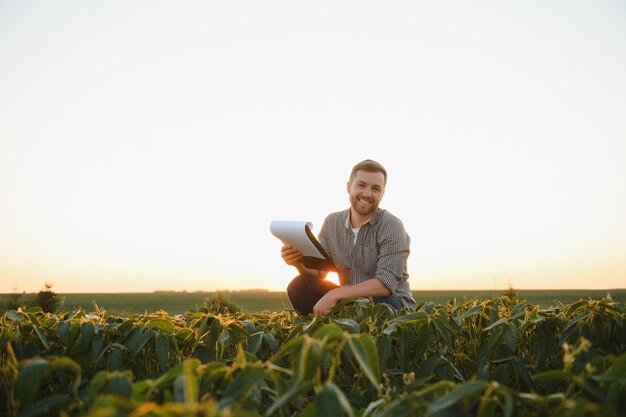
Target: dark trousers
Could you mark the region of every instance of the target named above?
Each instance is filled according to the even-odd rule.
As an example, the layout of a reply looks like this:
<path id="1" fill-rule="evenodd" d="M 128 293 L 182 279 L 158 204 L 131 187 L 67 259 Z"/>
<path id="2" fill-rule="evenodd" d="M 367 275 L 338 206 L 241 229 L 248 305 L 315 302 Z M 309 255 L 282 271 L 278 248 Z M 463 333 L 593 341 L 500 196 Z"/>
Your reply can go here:
<path id="1" fill-rule="evenodd" d="M 314 305 L 328 292 L 338 286 L 317 276 L 305 275 L 297 275 L 290 283 L 287 288 L 287 293 L 293 307 L 299 314 L 304 315 L 312 313 Z M 373 297 L 374 303 L 386 303 L 398 310 L 402 308 L 402 303 L 398 298 L 392 297 Z"/>

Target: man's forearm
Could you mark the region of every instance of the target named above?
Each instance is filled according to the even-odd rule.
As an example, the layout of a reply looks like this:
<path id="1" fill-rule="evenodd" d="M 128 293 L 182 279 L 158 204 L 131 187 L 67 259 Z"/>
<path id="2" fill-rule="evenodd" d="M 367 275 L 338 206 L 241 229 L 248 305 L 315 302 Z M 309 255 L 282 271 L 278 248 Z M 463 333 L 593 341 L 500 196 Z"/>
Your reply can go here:
<path id="1" fill-rule="evenodd" d="M 301 275 L 309 275 L 322 277 L 322 278 L 326 276 L 327 272 L 323 271 L 319 271 L 315 269 L 308 268 L 303 265 L 299 262 L 296 266 L 296 267 L 298 271 Z"/>
<path id="2" fill-rule="evenodd" d="M 391 292 L 382 282 L 375 278 L 357 284 L 348 286 L 343 286 L 333 290 L 334 294 L 338 299 L 339 301 L 347 298 L 370 297 L 387 297 L 391 295 Z"/>
<path id="3" fill-rule="evenodd" d="M 313 308 L 313 312 L 316 314 L 327 314 L 333 306 L 334 306 L 340 301 L 346 298 L 373 297 L 386 297 L 391 295 L 391 292 L 382 282 L 375 278 L 373 278 L 358 284 L 349 286 L 344 286 L 333 289 L 328 292 L 317 302 Z"/>

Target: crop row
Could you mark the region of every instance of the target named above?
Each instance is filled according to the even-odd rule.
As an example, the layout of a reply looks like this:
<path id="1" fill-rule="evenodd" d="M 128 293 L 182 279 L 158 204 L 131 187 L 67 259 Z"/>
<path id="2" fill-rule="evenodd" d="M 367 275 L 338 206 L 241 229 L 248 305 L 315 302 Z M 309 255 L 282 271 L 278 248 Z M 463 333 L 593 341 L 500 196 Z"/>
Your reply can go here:
<path id="1" fill-rule="evenodd" d="M 415 312 L 397 311 L 384 304 L 373 305 L 369 300 L 343 301 L 327 316 L 296 316 L 290 309 L 275 313 L 219 315 L 193 311 L 171 317 L 164 312 L 127 316 L 111 315 L 102 310 L 46 314 L 37 309 L 6 312 L 0 319 L 0 414 L 10 416 L 65 415 L 95 416 L 140 415 L 291 416 L 387 416 L 452 415 L 507 416 L 586 415 L 618 416 L 626 413 L 626 307 L 609 300 L 589 300 L 547 309 L 503 297 L 485 301 L 443 305 L 421 304 Z"/>

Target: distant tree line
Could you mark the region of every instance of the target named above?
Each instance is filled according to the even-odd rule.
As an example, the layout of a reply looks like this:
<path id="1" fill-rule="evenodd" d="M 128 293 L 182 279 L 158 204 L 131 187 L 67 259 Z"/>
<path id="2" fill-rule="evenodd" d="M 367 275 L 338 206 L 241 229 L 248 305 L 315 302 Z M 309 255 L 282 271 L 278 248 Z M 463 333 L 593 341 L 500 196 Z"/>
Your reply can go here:
<path id="1" fill-rule="evenodd" d="M 59 309 L 61 307 L 62 301 L 58 294 L 52 291 L 52 284 L 45 282 L 44 289 L 35 294 L 33 294 L 27 298 L 25 292 L 20 293 L 16 292 L 10 294 L 4 299 L 0 305 L 1 311 L 16 310 L 21 308 L 34 307 L 40 307 L 44 313 L 56 313 Z"/>

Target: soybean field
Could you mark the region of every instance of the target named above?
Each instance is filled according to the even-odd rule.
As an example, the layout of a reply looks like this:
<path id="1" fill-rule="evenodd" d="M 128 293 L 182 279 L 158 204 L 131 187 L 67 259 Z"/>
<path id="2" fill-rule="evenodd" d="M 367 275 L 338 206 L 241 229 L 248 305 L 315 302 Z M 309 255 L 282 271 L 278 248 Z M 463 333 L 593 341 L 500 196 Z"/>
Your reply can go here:
<path id="1" fill-rule="evenodd" d="M 571 303 L 556 302 L 550 308 L 502 297 L 488 299 L 446 303 L 420 302 L 416 311 L 397 311 L 384 304 L 373 305 L 369 300 L 344 300 L 325 316 L 299 316 L 289 309 L 274 312 L 221 314 L 191 310 L 173 316 L 164 311 L 136 314 L 115 314 L 96 307 L 48 314 L 35 307 L 6 311 L 0 318 L 0 416 L 78 416 L 101 417 L 126 416 L 352 416 L 356 417 L 449 416 L 626 416 L 626 309 L 623 303 L 611 299 L 581 300 Z"/>

